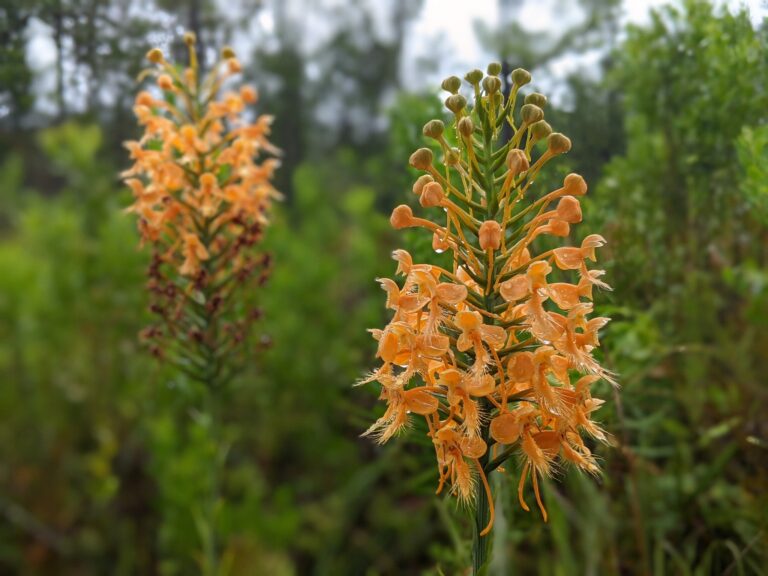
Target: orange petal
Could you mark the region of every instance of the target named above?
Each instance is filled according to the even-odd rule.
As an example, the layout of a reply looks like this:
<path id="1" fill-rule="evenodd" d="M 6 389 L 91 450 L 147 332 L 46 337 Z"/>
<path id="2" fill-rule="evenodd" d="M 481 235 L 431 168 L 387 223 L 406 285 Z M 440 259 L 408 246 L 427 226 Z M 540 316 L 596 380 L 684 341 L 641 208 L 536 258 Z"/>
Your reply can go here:
<path id="1" fill-rule="evenodd" d="M 529 283 L 528 278 L 524 275 L 517 275 L 504 282 L 500 285 L 500 295 L 508 302 L 514 302 L 523 298 L 529 294 Z"/>
<path id="2" fill-rule="evenodd" d="M 525 352 L 518 352 L 511 357 L 508 364 L 507 372 L 509 379 L 513 382 L 525 382 L 529 381 L 533 375 L 534 369 L 533 356 L 531 352 L 523 351 Z"/>
<path id="3" fill-rule="evenodd" d="M 473 437 L 462 437 L 460 444 L 462 452 L 467 458 L 480 458 L 487 452 L 487 444 L 478 436 Z"/>
<path id="4" fill-rule="evenodd" d="M 485 374 L 480 377 L 469 380 L 466 385 L 466 389 L 469 394 L 473 396 L 484 397 L 493 392 L 496 386 L 495 379 L 489 374 Z"/>
<path id="5" fill-rule="evenodd" d="M 490 424 L 490 435 L 498 442 L 504 444 L 511 444 L 519 439 L 521 431 L 521 425 L 516 415 L 507 411 L 493 419 Z"/>
<path id="6" fill-rule="evenodd" d="M 436 292 L 439 300 L 448 304 L 455 305 L 465 300 L 468 293 L 466 286 L 452 283 L 441 283 L 437 285 Z"/>
<path id="7" fill-rule="evenodd" d="M 400 347 L 399 342 L 399 338 L 391 332 L 385 331 L 380 338 L 378 347 L 377 356 L 386 362 L 392 362 L 395 360 Z"/>
<path id="8" fill-rule="evenodd" d="M 478 312 L 472 311 L 459 311 L 454 318 L 454 322 L 458 328 L 465 332 L 477 329 L 482 325 L 482 317 Z"/>
<path id="9" fill-rule="evenodd" d="M 546 292 L 557 305 L 560 308 L 564 310 L 568 310 L 576 306 L 580 303 L 580 297 L 582 290 L 580 290 L 579 286 L 566 283 L 554 283 L 548 285 Z"/>
<path id="10" fill-rule="evenodd" d="M 451 342 L 447 336 L 440 334 L 432 334 L 430 335 L 420 335 L 417 339 L 417 346 L 425 356 L 438 357 L 446 353 Z"/>
<path id="11" fill-rule="evenodd" d="M 563 270 L 576 270 L 581 267 L 583 260 L 582 250 L 580 248 L 570 247 L 561 247 L 553 250 L 556 266 Z"/>
<path id="12" fill-rule="evenodd" d="M 503 347 L 506 343 L 508 335 L 505 329 L 500 326 L 488 325 L 482 325 L 480 328 L 483 340 L 484 340 L 492 347 L 497 350 Z"/>
<path id="13" fill-rule="evenodd" d="M 418 388 L 405 391 L 405 399 L 406 409 L 416 414 L 423 415 L 431 414 L 437 411 L 439 404 L 438 400 L 434 396 L 427 392 Z"/>

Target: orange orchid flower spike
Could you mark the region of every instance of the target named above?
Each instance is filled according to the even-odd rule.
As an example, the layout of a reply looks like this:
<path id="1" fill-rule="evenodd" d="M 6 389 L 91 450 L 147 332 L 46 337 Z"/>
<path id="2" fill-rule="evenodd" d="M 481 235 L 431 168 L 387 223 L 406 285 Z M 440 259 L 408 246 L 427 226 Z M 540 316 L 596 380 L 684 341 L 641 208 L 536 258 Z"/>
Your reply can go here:
<path id="1" fill-rule="evenodd" d="M 169 360 L 187 375 L 213 388 L 228 381 L 234 357 L 222 355 L 222 351 L 242 351 L 241 342 L 260 312 L 233 305 L 244 292 L 264 283 L 269 274 L 271 257 L 256 250 L 269 221 L 270 205 L 280 196 L 270 183 L 278 162 L 273 156 L 278 152 L 268 140 L 271 117 L 261 115 L 252 121 L 244 117 L 245 108 L 256 101 L 256 91 L 250 87 L 219 95 L 222 85 L 241 69 L 231 49 L 225 48 L 207 76 L 201 78 L 193 34 L 184 37 L 189 50 L 189 66 L 183 69 L 166 60 L 160 49 L 152 49 L 147 56 L 153 67 L 143 72 L 141 78 L 154 78 L 156 86 L 137 95 L 133 109 L 144 134 L 136 141 L 125 142 L 133 164 L 121 175 L 133 193 L 133 204 L 127 209 L 136 215 L 142 243 L 151 243 L 154 255 L 148 278 L 152 310 L 161 321 L 144 332 L 154 354 Z"/>
<path id="2" fill-rule="evenodd" d="M 468 97 L 461 94 L 462 81 L 456 76 L 443 81 L 449 117 L 426 123 L 423 134 L 434 142 L 432 148 L 421 148 L 410 156 L 410 166 L 424 173 L 413 184 L 414 203 L 397 205 L 390 218 L 393 228 L 422 228 L 431 236 L 434 252 L 452 254 L 452 266 L 446 268 L 430 263 L 419 263 L 402 248 L 392 253 L 403 281 L 380 279 L 393 318 L 384 330 L 373 330 L 382 364 L 359 383 L 378 383 L 386 407 L 384 414 L 365 433 L 384 443 L 404 429 L 412 418 L 424 419 L 438 462 L 438 493 L 445 486 L 462 501 L 475 505 L 475 549 L 481 555 L 494 522 L 493 498 L 487 477 L 516 453 L 522 460 L 518 491 L 521 506 L 528 511 L 523 492 L 529 477 L 543 518 L 547 519 L 540 481 L 566 463 L 593 475 L 598 469 L 586 437 L 606 443 L 608 436 L 591 418 L 602 402 L 592 397 L 591 389 L 600 379 L 615 384 L 615 377 L 593 356 L 608 318 L 592 317 L 593 287 L 608 289 L 600 271 L 587 267 L 606 240 L 594 233 L 574 245 L 568 241 L 583 218 L 580 199 L 588 190 L 582 177 L 570 173 L 558 189 L 541 193 L 533 184 L 538 174 L 550 161 L 570 150 L 571 141 L 544 122 L 545 96 L 530 92 L 520 105 L 521 88 L 530 82 L 530 74 L 521 68 L 513 72 L 508 97 L 502 90 L 501 65 L 491 64 L 487 74 L 475 69 L 464 76 L 471 89 Z M 567 244 L 551 250 L 552 240 Z M 503 127 L 508 127 L 512 135 L 505 140 Z"/>

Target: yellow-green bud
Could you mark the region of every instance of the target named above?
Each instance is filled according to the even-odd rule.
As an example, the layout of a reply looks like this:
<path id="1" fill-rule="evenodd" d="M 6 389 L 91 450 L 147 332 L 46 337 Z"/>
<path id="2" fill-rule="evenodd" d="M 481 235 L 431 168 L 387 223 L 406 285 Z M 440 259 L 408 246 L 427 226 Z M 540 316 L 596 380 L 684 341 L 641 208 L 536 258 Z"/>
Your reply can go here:
<path id="1" fill-rule="evenodd" d="M 474 125 L 470 117 L 466 116 L 458 122 L 458 130 L 461 135 L 465 138 L 471 138 L 474 130 Z"/>
<path id="2" fill-rule="evenodd" d="M 571 142 L 569 138 L 560 133 L 552 133 L 548 138 L 548 150 L 554 154 L 560 154 L 567 153 L 571 148 Z"/>
<path id="3" fill-rule="evenodd" d="M 541 120 L 531 125 L 531 132 L 533 137 L 536 141 L 544 139 L 548 137 L 552 132 L 552 128 L 546 120 Z"/>
<path id="4" fill-rule="evenodd" d="M 421 170 L 427 170 L 432 164 L 433 158 L 433 154 L 431 150 L 427 148 L 420 148 L 411 154 L 409 161 L 410 165 L 415 168 Z"/>
<path id="5" fill-rule="evenodd" d="M 223 59 L 229 59 L 237 57 L 234 51 L 231 47 L 227 46 L 225 46 L 222 50 L 221 54 Z"/>
<path id="6" fill-rule="evenodd" d="M 494 76 L 486 76 L 483 80 L 482 84 L 485 91 L 489 94 L 494 94 L 501 89 L 501 81 L 498 77 Z"/>
<path id="7" fill-rule="evenodd" d="M 445 104 L 448 109 L 455 114 L 457 114 L 466 107 L 467 102 L 465 97 L 459 94 L 453 94 L 446 99 Z"/>
<path id="8" fill-rule="evenodd" d="M 478 85 L 482 80 L 484 75 L 482 71 L 478 69 L 474 69 L 465 75 L 465 80 L 473 85 Z"/>
<path id="9" fill-rule="evenodd" d="M 547 98 L 542 94 L 534 92 L 534 93 L 529 94 L 525 97 L 524 104 L 533 104 L 541 108 L 544 108 L 547 102 Z"/>
<path id="10" fill-rule="evenodd" d="M 492 76 L 497 76 L 501 73 L 502 69 L 502 65 L 497 62 L 493 62 L 488 65 L 487 70 L 487 74 L 491 75 Z"/>
<path id="11" fill-rule="evenodd" d="M 188 31 L 190 32 L 186 32 L 183 36 L 183 39 L 184 43 L 188 46 L 193 46 L 196 42 L 196 36 L 194 32 Z"/>
<path id="12" fill-rule="evenodd" d="M 531 74 L 526 70 L 522 68 L 517 68 L 512 72 L 511 77 L 514 84 L 518 86 L 522 86 L 529 83 L 531 80 Z"/>
<path id="13" fill-rule="evenodd" d="M 425 124 L 423 128 L 423 134 L 430 138 L 437 139 L 443 134 L 444 130 L 444 124 L 441 120 L 437 119 L 433 119 Z"/>
<path id="14" fill-rule="evenodd" d="M 533 104 L 524 104 L 521 109 L 521 117 L 524 124 L 529 125 L 539 121 L 544 118 L 544 114 L 542 109 L 537 106 Z"/>
<path id="15" fill-rule="evenodd" d="M 163 52 L 158 48 L 153 48 L 147 53 L 146 57 L 151 63 L 158 64 L 164 61 L 164 57 Z"/>
<path id="16" fill-rule="evenodd" d="M 443 80 L 441 87 L 445 90 L 453 94 L 457 93 L 461 86 L 461 80 L 456 76 L 451 76 Z"/>
<path id="17" fill-rule="evenodd" d="M 460 150 L 454 147 L 447 150 L 444 159 L 444 163 L 449 166 L 454 166 L 459 164 L 460 158 Z"/>

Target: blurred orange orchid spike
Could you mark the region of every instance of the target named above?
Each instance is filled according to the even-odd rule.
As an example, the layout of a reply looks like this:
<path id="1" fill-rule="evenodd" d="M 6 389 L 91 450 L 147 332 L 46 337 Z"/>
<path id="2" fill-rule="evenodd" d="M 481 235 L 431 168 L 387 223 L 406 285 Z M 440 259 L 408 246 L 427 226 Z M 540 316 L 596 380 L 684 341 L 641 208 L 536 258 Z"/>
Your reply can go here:
<path id="1" fill-rule="evenodd" d="M 247 331 L 260 314 L 259 310 L 246 310 L 237 300 L 243 292 L 267 281 L 271 258 L 255 250 L 269 222 L 270 205 L 279 195 L 270 182 L 278 160 L 264 157 L 278 152 L 268 140 L 271 117 L 244 118 L 245 108 L 256 100 L 256 91 L 249 87 L 219 95 L 223 82 L 241 68 L 231 49 L 226 48 L 207 76 L 200 78 L 193 33 L 184 35 L 189 51 L 189 67 L 180 68 L 166 60 L 160 49 L 152 49 L 147 56 L 153 66 L 141 75 L 155 79 L 155 87 L 136 96 L 134 111 L 144 134 L 138 140 L 125 143 L 133 164 L 121 175 L 133 193 L 133 204 L 127 209 L 136 215 L 142 242 L 152 244 L 154 256 L 148 275 L 152 310 L 162 321 L 144 332 L 154 354 L 167 359 L 189 376 L 212 387 L 221 385 L 231 377 L 232 352 L 239 351 Z"/>

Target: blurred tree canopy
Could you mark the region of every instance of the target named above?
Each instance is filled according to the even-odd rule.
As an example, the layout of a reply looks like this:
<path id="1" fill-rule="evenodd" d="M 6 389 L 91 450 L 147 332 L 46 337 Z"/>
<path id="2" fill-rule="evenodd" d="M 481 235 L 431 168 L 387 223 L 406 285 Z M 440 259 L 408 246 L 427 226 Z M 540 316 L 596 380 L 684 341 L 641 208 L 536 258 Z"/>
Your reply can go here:
<path id="1" fill-rule="evenodd" d="M 425 437 L 417 432 L 383 449 L 358 438 L 375 409 L 371 390 L 350 387 L 371 362 L 376 344 L 364 330 L 384 323 L 384 297 L 373 278 L 393 273 L 389 250 L 406 242 L 386 224 L 393 204 L 414 201 L 407 157 L 424 142 L 420 126 L 442 114 L 436 91 L 414 92 L 402 81 L 403 58 L 424 2 L 242 0 L 238 3 L 101 0 L 8 0 L 0 8 L 0 417 L 0 574 L 196 574 L 200 566 L 199 504 L 208 492 L 214 450 L 194 386 L 145 354 L 136 335 L 148 321 L 144 293 L 146 254 L 137 250 L 132 221 L 121 212 L 129 197 L 116 176 L 127 161 L 120 142 L 136 134 L 131 107 L 144 54 L 154 44 L 177 51 L 183 28 L 197 32 L 203 61 L 212 61 L 214 48 L 231 40 L 245 62 L 244 77 L 260 87 L 259 111 L 275 115 L 273 139 L 284 152 L 278 185 L 288 195 L 266 240 L 275 258 L 275 273 L 260 297 L 264 316 L 252 344 L 254 363 L 221 400 L 227 451 L 218 517 L 224 550 L 221 574 L 327 575 L 458 574 L 469 564 L 465 542 L 472 529 L 463 510 L 432 494 L 435 476 Z M 511 478 L 499 478 L 494 564 L 490 574 L 764 574 L 768 556 L 766 378 L 768 355 L 768 27 L 753 23 L 744 10 L 730 11 L 703 0 L 684 0 L 654 10 L 647 24 L 624 26 L 617 0 L 579 1 L 579 18 L 543 34 L 519 18 L 524 1 L 501 0 L 499 27 L 478 27 L 487 48 L 510 69 L 522 65 L 536 68 L 599 50 L 598 62 L 575 68 L 564 79 L 542 76 L 560 92 L 546 107 L 548 121 L 575 143 L 557 173 L 581 172 L 589 182 L 588 219 L 610 241 L 603 256 L 614 291 L 599 296 L 597 307 L 615 320 L 606 330 L 604 360 L 620 373 L 623 387 L 601 410 L 606 425 L 618 445 L 601 453 L 606 474 L 598 481 L 569 475 L 545 487 L 550 524 L 520 510 Z"/>

